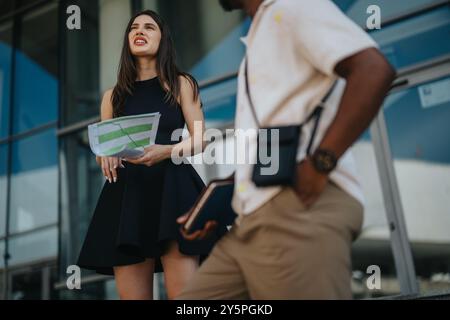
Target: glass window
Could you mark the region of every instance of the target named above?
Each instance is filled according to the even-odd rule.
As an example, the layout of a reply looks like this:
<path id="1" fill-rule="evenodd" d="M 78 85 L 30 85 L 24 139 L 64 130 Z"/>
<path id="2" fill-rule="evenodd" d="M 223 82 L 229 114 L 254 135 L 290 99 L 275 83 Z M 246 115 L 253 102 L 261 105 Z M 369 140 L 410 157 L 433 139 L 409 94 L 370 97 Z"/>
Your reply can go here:
<path id="1" fill-rule="evenodd" d="M 123 42 L 124 33 L 129 19 L 131 15 L 131 8 L 130 1 L 99 1 L 100 46 L 100 58 L 99 62 L 100 72 L 100 87 L 102 92 L 109 88 L 111 88 L 116 84 L 117 74 L 121 53 Z"/>
<path id="2" fill-rule="evenodd" d="M 5 246 L 5 242 L 4 240 L 0 240 L 0 300 L 5 300 L 4 293 L 4 288 L 5 284 L 4 279 L 4 260 Z"/>
<path id="3" fill-rule="evenodd" d="M 99 18 L 98 1 L 87 0 L 77 1 L 82 14 L 82 26 L 81 30 L 70 30 L 64 29 L 65 35 L 65 78 L 63 91 L 65 100 L 65 106 L 62 110 L 62 124 L 65 125 L 69 124 L 99 115 L 99 41 Z"/>
<path id="4" fill-rule="evenodd" d="M 52 121 L 57 121 L 58 87 L 57 71 L 58 63 L 58 15 L 57 4 L 50 4 L 26 14 L 21 18 L 20 25 L 19 45 L 16 55 L 14 99 L 14 109 L 13 130 L 15 134 Z"/>
<path id="5" fill-rule="evenodd" d="M 446 6 L 432 11 L 428 13 L 397 23 L 391 26 L 384 27 L 380 30 L 371 32 L 371 36 L 378 42 L 382 51 L 393 65 L 397 68 L 402 68 L 441 56 L 446 55 L 450 52 L 450 41 L 448 41 L 450 30 L 450 7 Z"/>
<path id="6" fill-rule="evenodd" d="M 0 261 L 0 270 L 4 269 L 4 262 L 5 244 L 5 240 L 0 240 L 0 256 L 1 254 Z M 0 279 L 0 284 L 3 280 L 4 279 Z M 1 298 L 2 291 L 0 291 L 0 296 Z"/>
<path id="7" fill-rule="evenodd" d="M 450 149 L 447 144 L 450 136 L 450 128 L 448 124 L 450 117 L 450 97 L 448 89 L 450 85 L 450 77 L 447 76 L 402 90 L 389 96 L 385 103 L 384 110 L 399 188 L 415 262 L 416 271 L 419 278 L 422 292 L 431 293 L 445 288 L 450 289 L 450 171 Z"/>
<path id="8" fill-rule="evenodd" d="M 0 17 L 4 16 L 5 15 L 9 14 L 13 11 L 14 7 L 14 0 L 3 0 L 1 1 L 0 2 Z"/>
<path id="9" fill-rule="evenodd" d="M 8 144 L 1 144 L 0 147 L 0 237 L 5 235 L 6 217 L 7 207 L 6 209 L 7 199 L 7 172 Z"/>
<path id="10" fill-rule="evenodd" d="M 12 22 L 8 22 L 0 25 L 0 139 L 6 137 L 9 133 L 9 121 L 10 99 L 10 89 L 11 69 L 12 47 Z"/>
<path id="11" fill-rule="evenodd" d="M 12 289 L 11 287 L 12 292 L 9 298 L 13 300 L 40 300 L 42 297 L 42 277 L 41 270 L 37 269 L 33 269 L 25 272 L 15 273 L 12 272 L 10 276 L 11 277 Z"/>
<path id="12" fill-rule="evenodd" d="M 352 250 L 353 277 L 352 282 L 353 294 L 356 299 L 360 299 L 396 295 L 400 293 L 400 288 L 392 252 L 390 241 L 390 234 L 385 207 L 380 179 L 375 155 L 375 151 L 368 132 L 366 132 L 352 148 L 359 177 L 359 180 L 362 186 L 365 199 L 363 228 L 360 237 L 354 242 Z M 367 285 L 368 278 L 372 275 L 373 271 L 367 269 L 371 266 L 379 266 L 381 274 L 381 285 L 380 289 L 373 289 Z"/>
<path id="13" fill-rule="evenodd" d="M 56 226 L 33 232 L 21 235 L 13 236 L 9 239 L 9 251 L 10 255 L 9 266 L 13 267 L 14 266 L 56 257 L 58 252 L 58 231 Z"/>
<path id="14" fill-rule="evenodd" d="M 51 263 L 33 265 L 18 269 L 13 269 L 9 271 L 9 275 L 11 286 L 9 299 L 18 300 L 38 300 L 57 299 L 57 293 L 53 288 L 56 272 L 55 266 Z"/>
<path id="15" fill-rule="evenodd" d="M 0 2 L 0 18 L 5 15 L 7 15 L 13 13 L 13 12 L 29 6 L 34 4 L 40 1 L 41 0 L 3 0 L 1 1 Z"/>
<path id="16" fill-rule="evenodd" d="M 207 127 L 219 127 L 223 125 L 228 124 L 234 121 L 236 105 L 236 96 L 237 80 L 234 76 L 234 78 L 212 86 L 202 89 L 200 94 L 204 108 L 204 113 Z"/>
<path id="17" fill-rule="evenodd" d="M 60 292 L 59 299 L 66 300 L 117 300 L 119 299 L 115 285 L 114 279 L 110 279 L 112 280 L 108 280 L 91 283 L 83 284 L 81 286 L 81 290 L 61 290 Z"/>
<path id="18" fill-rule="evenodd" d="M 357 23 L 362 26 L 366 27 L 366 21 L 369 16 L 366 9 L 371 5 L 377 5 L 381 8 L 382 21 L 408 13 L 417 10 L 419 10 L 425 6 L 436 3 L 443 2 L 439 0 L 415 0 L 403 1 L 381 0 L 334 0 L 335 3 L 351 18 Z"/>
<path id="19" fill-rule="evenodd" d="M 16 9 L 23 7 L 29 6 L 34 4 L 40 1 L 41 0 L 18 0 L 14 1 L 16 2 Z"/>
<path id="20" fill-rule="evenodd" d="M 58 193 L 57 182 L 57 176 L 58 172 L 57 163 L 57 143 L 55 129 L 50 129 L 39 134 L 16 141 L 12 143 L 12 161 L 10 221 L 10 232 L 13 233 L 29 230 L 37 227 L 57 222 L 57 197 Z"/>
<path id="21" fill-rule="evenodd" d="M 85 236 L 101 190 L 102 186 L 105 182 L 100 168 L 97 164 L 89 146 L 87 130 L 68 136 L 63 139 L 60 155 L 61 181 L 61 217 L 62 221 L 61 226 L 61 244 L 62 250 L 60 259 L 61 263 L 60 269 L 62 278 L 66 277 L 65 271 L 68 265 L 72 265 L 76 263 L 81 246 Z M 83 270 L 83 276 L 89 272 Z"/>

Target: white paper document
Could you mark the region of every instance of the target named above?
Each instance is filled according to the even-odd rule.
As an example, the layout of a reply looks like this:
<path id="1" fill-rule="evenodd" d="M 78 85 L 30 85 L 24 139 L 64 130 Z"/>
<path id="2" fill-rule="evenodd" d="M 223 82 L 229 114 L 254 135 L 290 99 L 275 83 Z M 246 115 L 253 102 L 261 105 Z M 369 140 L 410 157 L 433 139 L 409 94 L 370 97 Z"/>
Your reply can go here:
<path id="1" fill-rule="evenodd" d="M 136 158 L 142 155 L 145 147 L 155 144 L 155 142 L 160 116 L 160 112 L 130 116 L 120 117 L 92 124 L 88 126 L 89 141 L 92 152 L 96 155 L 102 157 Z"/>

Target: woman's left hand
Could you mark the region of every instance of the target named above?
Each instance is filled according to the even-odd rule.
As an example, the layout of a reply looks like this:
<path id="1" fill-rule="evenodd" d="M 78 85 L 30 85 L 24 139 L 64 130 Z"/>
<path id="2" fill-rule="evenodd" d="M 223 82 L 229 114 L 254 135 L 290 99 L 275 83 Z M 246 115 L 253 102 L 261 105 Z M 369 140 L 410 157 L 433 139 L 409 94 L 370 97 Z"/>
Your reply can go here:
<path id="1" fill-rule="evenodd" d="M 126 161 L 135 164 L 145 164 L 143 165 L 151 166 L 157 163 L 166 159 L 170 158 L 173 146 L 171 145 L 160 145 L 156 144 L 148 147 L 144 148 L 144 153 L 141 157 L 133 159 L 126 159 Z"/>

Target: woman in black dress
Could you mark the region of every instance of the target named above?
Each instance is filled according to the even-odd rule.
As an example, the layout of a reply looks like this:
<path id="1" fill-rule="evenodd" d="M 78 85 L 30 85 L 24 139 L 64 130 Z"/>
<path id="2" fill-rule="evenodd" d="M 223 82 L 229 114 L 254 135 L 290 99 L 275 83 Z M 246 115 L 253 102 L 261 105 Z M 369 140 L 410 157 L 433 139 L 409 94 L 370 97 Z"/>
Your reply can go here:
<path id="1" fill-rule="evenodd" d="M 139 159 L 126 161 L 112 157 L 97 158 L 106 179 L 77 262 L 80 267 L 94 270 L 99 273 L 114 275 L 120 299 L 153 299 L 153 273 L 164 270 L 165 285 L 169 300 L 177 295 L 196 270 L 201 259 L 205 257 L 226 229 L 218 228 L 216 233 L 207 239 L 198 241 L 187 241 L 181 236 L 176 219 L 191 207 L 204 186 L 203 182 L 191 165 L 184 163 L 177 165 L 170 158 L 174 149 L 186 155 L 203 149 L 204 122 L 197 82 L 192 76 L 179 71 L 175 63 L 175 52 L 169 31 L 165 23 L 155 12 L 147 10 L 135 15 L 128 24 L 125 35 L 118 75 L 118 81 L 114 88 L 105 92 L 101 106 L 101 119 L 106 120 L 114 117 L 159 112 L 161 116 L 155 144 L 145 149 L 145 155 Z M 175 130 L 183 128 L 186 123 L 190 134 L 190 139 L 172 141 L 171 136 Z"/>

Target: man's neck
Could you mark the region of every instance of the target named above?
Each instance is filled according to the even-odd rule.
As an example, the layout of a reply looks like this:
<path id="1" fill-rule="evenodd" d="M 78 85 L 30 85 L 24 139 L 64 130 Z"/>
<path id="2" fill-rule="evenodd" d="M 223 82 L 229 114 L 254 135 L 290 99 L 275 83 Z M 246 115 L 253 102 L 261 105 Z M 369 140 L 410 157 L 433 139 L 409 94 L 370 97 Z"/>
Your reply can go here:
<path id="1" fill-rule="evenodd" d="M 243 8 L 247 15 L 251 17 L 252 18 L 254 17 L 260 5 L 262 4 L 263 0 L 244 0 L 244 3 Z"/>

